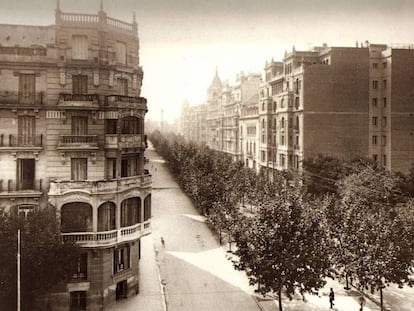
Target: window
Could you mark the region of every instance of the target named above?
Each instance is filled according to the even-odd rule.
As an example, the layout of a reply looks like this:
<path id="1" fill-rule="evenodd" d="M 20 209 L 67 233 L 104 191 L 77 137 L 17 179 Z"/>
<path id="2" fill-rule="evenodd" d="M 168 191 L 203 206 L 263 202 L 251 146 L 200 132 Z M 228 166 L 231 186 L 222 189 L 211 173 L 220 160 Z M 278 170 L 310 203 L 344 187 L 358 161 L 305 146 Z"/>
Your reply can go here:
<path id="1" fill-rule="evenodd" d="M 117 134 L 117 119 L 105 119 L 105 134 Z"/>
<path id="2" fill-rule="evenodd" d="M 377 144 L 377 137 L 378 136 L 374 135 L 372 137 L 372 144 L 375 145 Z"/>
<path id="3" fill-rule="evenodd" d="M 35 75 L 33 74 L 19 74 L 19 103 L 22 104 L 33 104 L 33 103 L 35 99 Z"/>
<path id="4" fill-rule="evenodd" d="M 383 62 L 383 68 L 386 69 L 387 67 L 387 62 Z"/>
<path id="5" fill-rule="evenodd" d="M 73 291 L 75 292 L 70 292 L 70 311 L 82 311 L 86 310 L 87 305 L 86 292 L 84 291 Z"/>
<path id="6" fill-rule="evenodd" d="M 280 166 L 283 168 L 285 167 L 285 156 L 284 154 L 280 154 L 279 157 Z"/>
<path id="7" fill-rule="evenodd" d="M 383 99 L 383 108 L 386 108 L 387 106 L 387 99 L 385 96 Z"/>
<path id="8" fill-rule="evenodd" d="M 377 154 L 373 154 L 373 159 L 376 163 L 378 160 L 378 155 Z"/>
<path id="9" fill-rule="evenodd" d="M 383 80 L 382 86 L 384 90 L 385 89 L 387 88 L 387 80 Z"/>
<path id="10" fill-rule="evenodd" d="M 114 264 L 114 274 L 121 271 L 129 268 L 130 266 L 130 249 L 129 245 L 122 247 L 114 250 L 114 256 L 113 260 Z"/>
<path id="11" fill-rule="evenodd" d="M 87 135 L 88 133 L 88 117 L 84 116 L 72 116 L 71 130 L 72 135 Z"/>
<path id="12" fill-rule="evenodd" d="M 87 179 L 87 158 L 71 158 L 71 180 L 76 181 L 88 180 Z"/>
<path id="13" fill-rule="evenodd" d="M 263 101 L 262 106 L 262 111 L 265 111 L 265 103 Z"/>
<path id="14" fill-rule="evenodd" d="M 146 221 L 150 219 L 151 217 L 151 194 L 149 194 L 144 200 L 144 221 Z"/>
<path id="15" fill-rule="evenodd" d="M 124 96 L 128 96 L 128 80 L 126 79 L 118 79 L 119 90 L 119 94 Z"/>
<path id="16" fill-rule="evenodd" d="M 127 51 L 126 47 L 126 43 L 122 42 L 116 42 L 116 60 L 117 62 L 125 65 L 126 63 L 126 55 Z"/>
<path id="17" fill-rule="evenodd" d="M 281 129 L 284 130 L 285 126 L 285 121 L 284 117 L 282 117 L 281 122 Z"/>
<path id="18" fill-rule="evenodd" d="M 75 270 L 72 275 L 72 279 L 78 279 L 86 280 L 87 278 L 87 268 L 88 254 L 86 253 L 82 253 L 77 257 L 76 266 Z"/>
<path id="19" fill-rule="evenodd" d="M 21 218 L 26 219 L 28 214 L 34 211 L 36 207 L 35 205 L 29 204 L 23 204 L 18 206 L 17 207 L 17 213 L 20 219 Z"/>
<path id="20" fill-rule="evenodd" d="M 139 163 L 140 163 L 138 155 L 131 155 L 133 156 L 123 157 L 121 161 L 121 177 L 124 177 L 135 176 L 139 174 L 140 168 Z"/>
<path id="21" fill-rule="evenodd" d="M 88 92 L 88 76 L 86 75 L 72 75 L 72 94 L 87 94 Z"/>
<path id="22" fill-rule="evenodd" d="M 300 104 L 300 100 L 299 97 L 296 97 L 295 100 L 295 108 L 298 109 Z"/>
<path id="23" fill-rule="evenodd" d="M 383 117 L 382 118 L 382 126 L 385 127 L 387 126 L 387 117 L 385 116 Z"/>
<path id="24" fill-rule="evenodd" d="M 377 98 L 372 98 L 372 105 L 373 107 L 377 107 L 377 100 L 378 102 Z"/>
<path id="25" fill-rule="evenodd" d="M 372 63 L 372 69 L 377 69 L 378 67 L 378 63 Z"/>
<path id="26" fill-rule="evenodd" d="M 262 119 L 262 129 L 265 129 L 265 121 L 266 120 Z"/>
<path id="27" fill-rule="evenodd" d="M 116 178 L 116 158 L 106 158 L 106 178 L 108 179 L 112 179 Z"/>
<path id="28" fill-rule="evenodd" d="M 283 108 L 284 108 L 284 99 L 282 98 L 280 103 L 280 107 Z"/>
<path id="29" fill-rule="evenodd" d="M 121 120 L 121 133 L 124 134 L 140 134 L 140 123 L 138 118 L 134 117 L 126 117 Z"/>
<path id="30" fill-rule="evenodd" d="M 265 151 L 261 151 L 261 161 L 264 162 L 265 162 L 265 158 L 266 156 Z"/>
<path id="31" fill-rule="evenodd" d="M 374 89 L 378 89 L 378 81 L 377 80 L 373 80 L 372 83 L 372 88 Z"/>
<path id="32" fill-rule="evenodd" d="M 18 119 L 18 146 L 30 146 L 34 145 L 35 141 L 35 117 L 33 116 L 19 116 Z"/>
<path id="33" fill-rule="evenodd" d="M 283 135 L 281 135 L 281 145 L 285 145 L 285 136 Z"/>
<path id="34" fill-rule="evenodd" d="M 386 138 L 387 138 L 384 134 L 382 137 L 382 146 L 386 146 Z"/>
<path id="35" fill-rule="evenodd" d="M 262 143 L 265 143 L 265 136 L 266 135 L 262 134 Z"/>
<path id="36" fill-rule="evenodd" d="M 387 157 L 384 153 L 383 158 L 383 165 L 386 166 L 387 164 Z"/>
<path id="37" fill-rule="evenodd" d="M 17 190 L 32 190 L 34 189 L 35 179 L 35 159 L 18 159 L 17 164 Z"/>
<path id="38" fill-rule="evenodd" d="M 73 35 L 72 40 L 72 58 L 78 60 L 84 60 L 88 59 L 88 45 L 87 36 L 83 35 Z"/>
<path id="39" fill-rule="evenodd" d="M 373 126 L 377 126 L 377 117 L 372 117 L 372 124 Z"/>
<path id="40" fill-rule="evenodd" d="M 277 103 L 278 102 L 274 101 L 273 106 L 273 112 L 276 112 L 277 108 Z"/>

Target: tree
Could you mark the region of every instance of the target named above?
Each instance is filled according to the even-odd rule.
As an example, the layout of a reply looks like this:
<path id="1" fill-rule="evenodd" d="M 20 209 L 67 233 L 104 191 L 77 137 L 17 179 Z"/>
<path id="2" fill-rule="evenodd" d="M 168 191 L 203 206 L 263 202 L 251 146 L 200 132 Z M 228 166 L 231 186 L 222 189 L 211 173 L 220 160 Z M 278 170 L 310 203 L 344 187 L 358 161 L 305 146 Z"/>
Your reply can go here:
<path id="1" fill-rule="evenodd" d="M 243 226 L 244 234 L 239 230 L 235 236 L 237 245 L 235 267 L 241 269 L 246 269 L 251 284 L 260 284 L 259 291 L 263 294 L 270 292 L 276 292 L 279 298 L 279 310 L 283 311 L 282 300 L 282 289 L 290 299 L 297 288 L 300 293 L 311 292 L 319 289 L 325 284 L 324 277 L 328 274 L 330 266 L 330 259 L 328 255 L 329 243 L 326 231 L 322 201 L 305 198 L 300 185 L 296 182 L 284 183 L 278 191 L 275 199 L 265 201 L 254 217 Z"/>
<path id="2" fill-rule="evenodd" d="M 21 228 L 21 302 L 22 310 L 33 310 L 36 298 L 41 296 L 60 282 L 68 280 L 75 269 L 76 260 L 79 255 L 79 248 L 72 243 L 63 243 L 61 237 L 59 226 L 56 220 L 54 209 L 48 209 L 34 211 L 28 214 L 26 219 L 13 214 L 9 215 L 4 214 L 0 216 L 0 233 L 2 238 L 0 240 L 0 265 L 2 268 L 0 271 L 0 305 L 7 310 L 11 310 L 16 309 L 17 275 L 16 265 L 17 243 L 17 229 Z"/>
<path id="3" fill-rule="evenodd" d="M 344 257 L 346 261 L 337 261 L 338 266 L 345 269 L 347 273 L 355 279 L 362 288 L 380 291 L 381 299 L 381 308 L 383 308 L 382 293 L 383 289 L 391 283 L 399 283 L 408 277 L 414 257 L 412 250 L 412 229 L 410 230 L 402 216 L 400 205 L 405 204 L 398 191 L 401 184 L 400 177 L 379 167 L 365 166 L 356 170 L 351 174 L 344 178 L 340 188 L 342 222 L 340 226 L 342 241 L 337 258 Z"/>
<path id="4" fill-rule="evenodd" d="M 304 181 L 308 192 L 314 195 L 320 196 L 326 194 L 336 194 L 338 189 L 336 184 L 344 175 L 344 163 L 339 159 L 332 156 L 326 155 L 318 155 L 318 156 L 310 158 L 305 159 L 303 163 L 304 171 Z"/>

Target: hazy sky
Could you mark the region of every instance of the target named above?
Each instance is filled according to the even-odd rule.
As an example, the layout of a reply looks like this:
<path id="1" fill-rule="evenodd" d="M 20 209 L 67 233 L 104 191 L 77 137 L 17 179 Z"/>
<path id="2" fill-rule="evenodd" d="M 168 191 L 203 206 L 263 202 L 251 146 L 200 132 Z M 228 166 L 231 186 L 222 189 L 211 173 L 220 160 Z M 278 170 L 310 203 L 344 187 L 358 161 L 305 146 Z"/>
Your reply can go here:
<path id="1" fill-rule="evenodd" d="M 307 49 L 325 42 L 332 46 L 355 46 L 355 42 L 368 40 L 374 43 L 414 43 L 414 0 L 348 0 L 344 1 L 324 0 L 127 0 L 104 0 L 104 9 L 110 16 L 132 22 L 132 11 L 136 12 L 141 46 L 140 57 L 144 72 L 142 95 L 148 99 L 149 112 L 148 116 L 153 119 L 159 119 L 163 107 L 165 120 L 172 121 L 179 116 L 182 104 L 185 98 L 193 105 L 202 103 L 206 97 L 206 91 L 214 75 L 216 66 L 222 79 L 232 82 L 240 71 L 261 73 L 266 61 L 272 59 L 281 60 L 285 50 L 291 51 L 293 44 L 296 49 Z M 0 0 L 0 23 L 38 24 L 43 25 L 53 23 L 56 0 Z M 99 0 L 60 0 L 62 11 L 96 13 L 99 9 Z"/>

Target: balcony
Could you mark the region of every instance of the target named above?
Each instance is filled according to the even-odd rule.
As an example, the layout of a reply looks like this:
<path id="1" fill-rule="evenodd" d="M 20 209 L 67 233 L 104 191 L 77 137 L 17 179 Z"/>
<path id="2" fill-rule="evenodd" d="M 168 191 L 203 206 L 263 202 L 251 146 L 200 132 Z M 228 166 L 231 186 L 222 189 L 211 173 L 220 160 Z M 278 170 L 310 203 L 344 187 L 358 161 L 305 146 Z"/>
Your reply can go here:
<path id="1" fill-rule="evenodd" d="M 133 34 L 137 32 L 137 26 L 135 22 L 131 24 L 108 16 L 104 13 L 105 14 L 88 14 L 70 13 L 62 12 L 58 9 L 56 16 L 56 24 L 59 25 L 75 27 L 105 27 L 106 29 L 129 34 Z"/>
<path id="2" fill-rule="evenodd" d="M 147 106 L 147 102 L 146 98 L 140 97 L 134 97 L 118 95 L 110 95 L 105 97 L 105 106 L 110 107 L 116 108 L 131 109 L 136 109 L 143 110 L 146 112 L 148 111 Z"/>
<path id="3" fill-rule="evenodd" d="M 77 109 L 87 109 L 94 110 L 99 108 L 99 98 L 97 94 L 74 94 L 62 93 L 59 95 L 58 104 L 56 104 L 60 107 L 66 108 Z"/>
<path id="4" fill-rule="evenodd" d="M 75 242 L 79 245 L 85 247 L 111 246 L 118 243 L 133 241 L 151 233 L 151 223 L 149 219 L 143 223 L 138 223 L 131 226 L 113 230 L 101 232 L 80 232 L 62 233 L 64 241 L 70 241 Z"/>
<path id="5" fill-rule="evenodd" d="M 68 194 L 66 193 L 76 192 L 80 190 L 84 192 L 97 195 L 109 193 L 117 193 L 129 190 L 134 187 L 142 188 L 146 188 L 151 187 L 152 183 L 152 179 L 150 174 L 143 174 L 145 175 L 140 175 L 128 177 L 124 177 L 116 179 L 110 180 L 101 180 L 91 181 L 87 180 L 83 181 L 66 181 L 56 180 L 50 182 L 49 196 L 58 196 Z"/>
<path id="6" fill-rule="evenodd" d="M 43 149 L 43 134 L 39 135 L 26 135 L 0 134 L 0 152 L 3 151 L 39 151 Z"/>
<path id="7" fill-rule="evenodd" d="M 24 94 L 19 92 L 0 91 L 0 106 L 10 106 L 14 108 L 35 107 L 42 106 L 44 101 L 44 92 L 36 92 L 32 94 Z"/>
<path id="8" fill-rule="evenodd" d="M 95 150 L 99 149 L 98 142 L 98 136 L 96 135 L 60 135 L 60 138 L 59 143 L 57 149 L 60 150 L 80 150 L 78 149 L 87 150 Z"/>
<path id="9" fill-rule="evenodd" d="M 29 198 L 39 198 L 42 193 L 43 183 L 43 179 L 24 181 L 26 182 L 18 182 L 12 179 L 6 180 L 0 179 L 0 198 L 4 198 L 6 197 L 11 198 L 15 198 L 19 197 L 20 198 L 24 197 Z"/>
<path id="10" fill-rule="evenodd" d="M 142 142 L 142 135 L 140 134 L 120 134 L 119 136 L 116 134 L 106 134 L 105 137 L 105 148 L 108 149 L 118 149 L 135 148 L 139 148 L 143 147 Z"/>

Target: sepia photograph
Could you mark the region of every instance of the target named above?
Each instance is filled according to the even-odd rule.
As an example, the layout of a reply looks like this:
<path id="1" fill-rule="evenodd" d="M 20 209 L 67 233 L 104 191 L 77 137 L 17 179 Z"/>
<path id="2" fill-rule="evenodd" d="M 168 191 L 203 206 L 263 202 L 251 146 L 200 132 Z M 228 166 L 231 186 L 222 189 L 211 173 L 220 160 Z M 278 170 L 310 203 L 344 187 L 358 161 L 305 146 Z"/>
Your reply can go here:
<path id="1" fill-rule="evenodd" d="M 408 0 L 45 0 L 0 0 L 0 311 L 414 311 L 414 1 Z"/>

